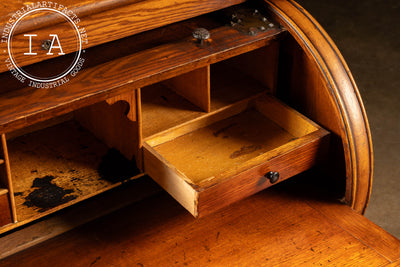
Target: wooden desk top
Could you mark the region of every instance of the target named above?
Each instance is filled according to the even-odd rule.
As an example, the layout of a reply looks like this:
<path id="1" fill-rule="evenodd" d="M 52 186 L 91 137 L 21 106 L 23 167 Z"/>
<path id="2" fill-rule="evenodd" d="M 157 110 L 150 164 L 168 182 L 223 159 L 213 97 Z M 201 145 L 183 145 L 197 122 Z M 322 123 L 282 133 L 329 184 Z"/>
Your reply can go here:
<path id="1" fill-rule="evenodd" d="M 324 201 L 295 195 L 277 186 L 233 205 L 221 211 L 201 219 L 195 219 L 170 197 L 164 194 L 149 198 L 67 233 L 0 261 L 0 266 L 179 266 L 311 266 L 398 266 L 400 257 L 400 241 L 348 207 L 335 201 Z"/>

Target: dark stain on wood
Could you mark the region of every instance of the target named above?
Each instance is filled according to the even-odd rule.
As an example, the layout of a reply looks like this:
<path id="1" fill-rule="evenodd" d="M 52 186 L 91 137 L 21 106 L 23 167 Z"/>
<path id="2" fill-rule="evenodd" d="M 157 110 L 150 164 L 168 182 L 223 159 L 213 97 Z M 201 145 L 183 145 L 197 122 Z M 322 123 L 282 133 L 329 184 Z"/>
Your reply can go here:
<path id="1" fill-rule="evenodd" d="M 128 179 L 136 175 L 140 174 L 140 170 L 138 168 L 136 164 L 135 157 L 131 160 L 126 159 L 116 148 L 110 148 L 107 154 L 103 156 L 98 168 L 98 172 L 101 178 L 108 181 L 113 182 L 120 182 Z"/>
<path id="2" fill-rule="evenodd" d="M 41 178 L 37 178 L 33 181 L 32 188 L 37 188 L 29 194 L 25 199 L 26 200 L 23 204 L 29 207 L 36 207 L 40 208 L 39 212 L 43 212 L 49 209 L 60 205 L 68 202 L 78 197 L 75 195 L 68 195 L 75 191 L 71 189 L 64 189 L 51 182 L 56 177 L 52 176 L 46 176 Z"/>
<path id="3" fill-rule="evenodd" d="M 241 156 L 247 154 L 251 153 L 257 150 L 261 149 L 262 146 L 260 145 L 249 145 L 251 146 L 247 146 L 241 147 L 241 149 L 234 152 L 230 155 L 230 158 L 233 159 Z"/>

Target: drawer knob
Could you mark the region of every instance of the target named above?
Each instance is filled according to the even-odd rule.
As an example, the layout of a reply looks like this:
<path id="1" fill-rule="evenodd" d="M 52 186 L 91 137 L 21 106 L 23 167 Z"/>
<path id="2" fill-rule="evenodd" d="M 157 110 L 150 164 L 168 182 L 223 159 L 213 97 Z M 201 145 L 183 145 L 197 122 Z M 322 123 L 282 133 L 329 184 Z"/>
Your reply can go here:
<path id="1" fill-rule="evenodd" d="M 192 33 L 193 37 L 202 45 L 203 45 L 204 41 L 210 38 L 210 34 L 208 30 L 204 28 L 196 28 Z"/>
<path id="2" fill-rule="evenodd" d="M 265 176 L 269 181 L 270 179 L 270 183 L 272 184 L 276 183 L 279 179 L 280 174 L 278 173 L 280 172 L 269 171 L 271 172 L 268 172 Z"/>
<path id="3" fill-rule="evenodd" d="M 52 44 L 52 40 L 43 40 L 42 42 L 42 46 L 41 44 L 42 49 L 46 50 L 50 50 L 51 44 Z"/>

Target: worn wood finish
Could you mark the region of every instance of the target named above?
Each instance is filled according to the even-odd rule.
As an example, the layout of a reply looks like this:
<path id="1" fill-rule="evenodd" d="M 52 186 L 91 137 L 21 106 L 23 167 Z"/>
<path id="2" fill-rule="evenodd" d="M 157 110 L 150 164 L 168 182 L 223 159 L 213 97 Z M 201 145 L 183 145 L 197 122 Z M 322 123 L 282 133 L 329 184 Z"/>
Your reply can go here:
<path id="1" fill-rule="evenodd" d="M 11 208 L 9 200 L 8 191 L 9 190 L 4 189 L 0 189 L 0 227 L 12 223 Z"/>
<path id="2" fill-rule="evenodd" d="M 115 211 L 135 202 L 139 201 L 162 190 L 152 180 L 147 177 L 141 177 L 126 183 L 117 189 L 110 190 L 103 194 L 96 196 L 78 204 L 72 209 L 66 209 L 61 211 L 54 216 L 44 218 L 36 223 L 24 227 L 14 232 L 3 234 L 0 238 L 0 259 L 4 258 L 52 238 L 88 222 Z"/>
<path id="3" fill-rule="evenodd" d="M 372 177 L 373 161 L 371 136 L 366 113 L 359 92 L 348 67 L 336 46 L 328 35 L 309 13 L 293 1 L 275 0 L 265 0 L 269 8 L 275 14 L 277 19 L 285 26 L 318 68 L 319 73 L 329 91 L 330 97 L 333 100 L 335 107 L 329 117 L 336 118 L 340 118 L 340 136 L 343 143 L 344 152 L 346 163 L 346 178 L 347 182 L 346 195 L 346 199 L 353 208 L 363 214 L 368 203 L 372 184 Z"/>
<path id="4" fill-rule="evenodd" d="M 126 164 L 132 165 L 128 161 L 121 165 L 113 166 L 117 164 L 114 160 L 122 160 L 118 155 L 112 154 L 107 146 L 81 127 L 76 122 L 70 121 L 26 135 L 8 141 L 10 158 L 12 169 L 12 184 L 15 191 L 15 204 L 17 216 L 20 223 L 0 228 L 1 233 L 44 216 L 115 187 L 130 179 L 134 179 L 139 173 L 132 170 Z M 48 198 L 42 196 L 41 201 L 34 197 L 42 194 L 46 194 Z M 110 171 L 115 168 L 114 172 L 119 174 L 113 175 Z M 59 186 L 57 190 L 53 185 Z"/>
<path id="5" fill-rule="evenodd" d="M 271 185 L 263 176 L 269 171 L 281 171 L 281 181 L 313 166 L 323 153 L 322 139 L 327 133 L 299 114 L 269 97 L 264 96 L 255 100 L 255 104 L 249 100 L 247 105 L 232 106 L 231 114 L 227 113 L 228 118 L 215 122 L 211 116 L 192 122 L 192 127 L 183 126 L 184 130 L 172 130 L 167 134 L 147 140 L 149 144 L 144 144 L 144 157 L 145 171 L 189 210 L 195 216 L 201 216 L 263 189 Z M 192 129 L 188 134 L 186 129 Z M 204 125 L 203 121 L 209 124 Z"/>
<path id="6" fill-rule="evenodd" d="M 90 106 L 74 112 L 76 120 L 84 127 L 94 134 L 98 138 L 104 142 L 109 147 L 118 149 L 126 158 L 130 160 L 134 157 L 140 167 L 138 160 L 139 158 L 138 152 L 139 148 L 139 134 L 137 114 L 136 110 L 137 106 L 136 91 L 133 90 L 127 93 Z"/>
<path id="7" fill-rule="evenodd" d="M 138 88 L 185 73 L 191 70 L 243 53 L 253 50 L 266 45 L 272 40 L 278 37 L 282 30 L 273 30 L 254 36 L 244 35 L 229 27 L 221 27 L 211 31 L 213 41 L 206 50 L 191 39 L 169 44 L 146 50 L 84 70 L 76 77 L 69 82 L 66 86 L 58 87 L 48 90 L 25 88 L 5 93 L 0 96 L 0 132 L 7 132 L 33 124 L 112 97 L 126 92 L 134 88 Z"/>
<path id="8" fill-rule="evenodd" d="M 176 1 L 172 0 L 161 1 L 157 0 L 148 0 L 146 1 L 135 1 L 132 3 L 118 7 L 118 4 L 112 7 L 114 1 L 106 1 L 111 5 L 110 9 L 102 3 L 102 9 L 108 9 L 103 12 L 93 13 L 83 18 L 78 18 L 82 21 L 79 22 L 80 30 L 89 39 L 83 40 L 84 47 L 87 48 L 149 30 L 204 14 L 243 2 L 243 0 L 238 0 L 220 1 L 216 0 L 210 1 L 180 0 Z M 42 15 L 38 18 L 41 23 L 35 24 L 35 18 L 28 19 L 22 27 L 22 35 L 27 32 L 33 32 L 39 36 L 48 36 L 49 33 L 59 33 L 65 46 L 62 47 L 67 51 L 72 51 L 76 50 L 76 37 L 70 25 L 63 17 L 52 12 L 52 15 Z M 45 57 L 25 57 L 20 60 L 20 66 L 24 66 L 47 59 Z M 14 54 L 22 54 L 26 51 L 26 47 L 15 48 Z M 0 67 L 0 73 L 9 70 L 3 63 Z M 2 53 L 0 57 L 2 63 L 6 58 L 6 54 Z M 87 8 L 81 7 L 83 9 L 90 9 L 90 5 L 94 5 L 92 1 L 87 1 L 89 5 Z M 23 35 L 20 39 L 26 39 Z M 2 26 L 0 32 L 3 32 Z M 45 28 L 38 28 L 37 26 Z"/>
<path id="9" fill-rule="evenodd" d="M 382 235 L 382 228 L 367 220 L 361 215 L 350 209 L 343 209 L 343 204 L 332 202 L 325 203 L 310 199 L 311 200 L 307 200 L 308 205 L 316 209 L 327 218 L 333 221 L 342 228 L 353 235 L 355 238 L 359 239 L 379 253 L 385 256 L 388 260 L 393 261 L 400 260 L 400 240 L 389 234 Z M 388 250 L 388 247 L 392 247 L 392 250 Z"/>
<path id="10" fill-rule="evenodd" d="M 210 66 L 208 65 L 206 66 L 178 76 L 170 79 L 163 82 L 165 84 L 172 90 L 176 92 L 206 112 L 211 112 L 210 101 Z"/>
<path id="11" fill-rule="evenodd" d="M 102 265 L 133 266 L 137 265 L 154 266 L 184 265 L 193 266 L 313 266 L 328 266 L 332 265 L 343 266 L 382 266 L 391 262 L 385 256 L 398 249 L 398 242 L 387 243 L 384 251 L 378 252 L 374 247 L 364 243 L 364 239 L 354 237 L 351 232 L 337 224 L 337 216 L 328 217 L 302 199 L 272 188 L 222 210 L 203 219 L 195 220 L 172 199 L 164 195 L 148 199 L 75 230 L 5 259 L 0 264 L 5 267 L 18 265 L 31 266 L 79 266 Z M 349 207 L 342 205 L 336 209 L 342 213 L 347 213 Z M 370 223 L 365 217 L 356 217 L 362 225 Z M 389 234 L 380 228 L 379 235 L 385 239 Z M 347 224 L 352 224 L 353 220 L 349 219 Z"/>

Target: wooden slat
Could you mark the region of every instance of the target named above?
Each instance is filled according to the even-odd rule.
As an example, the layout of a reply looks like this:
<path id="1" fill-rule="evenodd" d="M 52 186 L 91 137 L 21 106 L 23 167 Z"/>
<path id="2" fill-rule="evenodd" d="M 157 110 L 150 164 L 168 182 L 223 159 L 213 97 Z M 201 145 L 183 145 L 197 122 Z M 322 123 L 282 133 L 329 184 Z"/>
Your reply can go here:
<path id="1" fill-rule="evenodd" d="M 0 164 L 3 164 L 4 162 L 4 160 L 2 159 L 0 159 Z"/>
<path id="2" fill-rule="evenodd" d="M 137 88 L 176 76 L 221 60 L 262 47 L 278 37 L 282 30 L 273 30 L 253 36 L 244 35 L 229 27 L 222 27 L 211 31 L 213 42 L 207 47 L 200 47 L 194 41 L 184 40 L 180 42 L 163 45 L 155 48 L 139 52 L 135 54 L 88 69 L 84 70 L 76 77 L 64 86 L 47 90 L 30 88 L 25 88 L 0 95 L 0 132 L 6 132 L 30 125 L 106 99 L 128 91 L 132 88 Z M 127 84 L 131 85 L 123 87 Z"/>
<path id="3" fill-rule="evenodd" d="M 158 196 L 126 208 L 101 219 L 5 259 L 0 262 L 1 266 L 88 266 L 93 265 L 138 266 L 265 266 L 380 266 L 391 263 L 372 248 L 353 236 L 302 200 L 278 190 L 267 190 L 246 200 L 242 201 L 206 218 L 195 220 L 181 207 L 169 197 Z M 359 222 L 368 224 L 367 218 L 361 218 Z M 342 205 L 340 211 L 345 212 L 348 207 Z M 381 229 L 380 234 L 387 235 L 385 231 Z M 387 249 L 396 250 L 396 246 Z"/>

